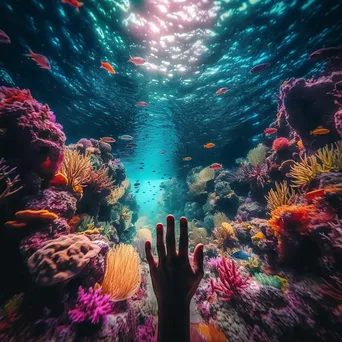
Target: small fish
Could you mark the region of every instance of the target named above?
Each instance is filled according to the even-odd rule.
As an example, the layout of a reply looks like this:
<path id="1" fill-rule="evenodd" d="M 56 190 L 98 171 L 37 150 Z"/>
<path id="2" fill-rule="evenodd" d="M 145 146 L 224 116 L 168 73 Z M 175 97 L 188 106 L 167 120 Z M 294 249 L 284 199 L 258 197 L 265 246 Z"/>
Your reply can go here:
<path id="1" fill-rule="evenodd" d="M 215 171 L 223 169 L 222 168 L 222 164 L 216 163 L 214 163 L 209 166 L 210 169 Z"/>
<path id="2" fill-rule="evenodd" d="M 303 143 L 301 139 L 297 142 L 297 146 L 299 150 L 304 150 L 305 149 Z"/>
<path id="3" fill-rule="evenodd" d="M 51 66 L 49 60 L 45 56 L 41 54 L 37 54 L 35 53 L 31 50 L 29 50 L 29 54 L 24 55 L 32 58 L 31 59 L 37 63 L 40 67 L 44 69 L 49 70 L 51 69 Z"/>
<path id="4" fill-rule="evenodd" d="M 143 65 L 145 63 L 145 59 L 144 59 L 141 57 L 134 57 L 130 56 L 130 58 L 128 62 L 130 62 L 136 65 L 136 66 Z"/>
<path id="5" fill-rule="evenodd" d="M 136 187 L 140 186 L 140 183 L 138 182 L 136 183 L 134 183 L 134 187 Z"/>
<path id="6" fill-rule="evenodd" d="M 265 134 L 273 134 L 277 133 L 278 130 L 275 128 L 266 128 L 264 131 Z"/>
<path id="7" fill-rule="evenodd" d="M 129 135 L 121 135 L 120 134 L 119 139 L 125 141 L 129 141 L 133 140 L 133 137 Z"/>
<path id="8" fill-rule="evenodd" d="M 9 37 L 5 32 L 0 29 L 0 43 L 3 44 L 7 44 L 11 43 L 11 41 Z"/>
<path id="9" fill-rule="evenodd" d="M 324 196 L 325 192 L 325 190 L 323 189 L 316 189 L 318 190 L 314 190 L 310 192 L 306 193 L 305 198 L 305 199 L 310 200 L 312 200 L 318 197 L 320 197 Z"/>
<path id="10" fill-rule="evenodd" d="M 144 107 L 148 106 L 148 103 L 143 101 L 140 101 L 136 104 L 139 106 Z"/>
<path id="11" fill-rule="evenodd" d="M 239 250 L 230 255 L 230 257 L 237 259 L 244 260 L 249 261 L 247 260 L 251 257 L 250 253 L 248 253 L 242 250 Z"/>
<path id="12" fill-rule="evenodd" d="M 270 67 L 270 63 L 261 63 L 263 64 L 259 64 L 251 68 L 250 72 L 253 73 L 258 73 L 265 70 Z"/>
<path id="13" fill-rule="evenodd" d="M 330 130 L 326 128 L 324 128 L 321 126 L 317 127 L 315 130 L 311 131 L 310 130 L 310 135 L 324 135 L 330 133 Z"/>
<path id="14" fill-rule="evenodd" d="M 42 170 L 44 174 L 51 174 L 53 170 L 52 169 L 52 163 L 49 157 L 46 160 L 40 164 L 41 170 Z"/>
<path id="15" fill-rule="evenodd" d="M 66 3 L 76 8 L 77 11 L 79 11 L 79 8 L 83 6 L 84 4 L 81 2 L 76 1 L 78 0 L 60 0 L 63 2 L 61 3 Z"/>
<path id="16" fill-rule="evenodd" d="M 184 157 L 183 160 L 186 161 L 190 161 L 193 159 L 190 157 Z"/>
<path id="17" fill-rule="evenodd" d="M 145 164 L 143 163 L 145 162 L 140 162 L 141 165 Z"/>
<path id="18" fill-rule="evenodd" d="M 108 143 L 113 143 L 117 141 L 113 138 L 111 137 L 103 137 L 99 139 L 101 140 L 99 141 L 102 141 Z"/>
<path id="19" fill-rule="evenodd" d="M 340 47 L 332 47 L 324 48 L 317 50 L 310 55 L 309 58 L 310 61 L 315 61 L 322 60 L 326 58 L 329 58 L 338 56 L 342 54 L 342 46 Z"/>
<path id="20" fill-rule="evenodd" d="M 112 74 L 116 74 L 116 72 L 112 66 L 109 62 L 105 62 L 101 61 L 101 68 L 105 69 L 106 70 L 110 73 Z"/>
<path id="21" fill-rule="evenodd" d="M 160 153 L 161 155 L 165 155 L 167 153 L 165 151 L 161 151 Z"/>
<path id="22" fill-rule="evenodd" d="M 284 87 L 288 84 L 288 80 L 285 80 L 281 85 L 280 87 Z"/>
<path id="23" fill-rule="evenodd" d="M 209 149 L 215 147 L 215 144 L 213 143 L 206 143 L 208 144 L 203 145 L 203 147 Z"/>
<path id="24" fill-rule="evenodd" d="M 217 95 L 215 96 L 217 96 L 225 94 L 228 90 L 228 88 L 224 87 L 219 89 L 218 89 L 215 94 Z"/>

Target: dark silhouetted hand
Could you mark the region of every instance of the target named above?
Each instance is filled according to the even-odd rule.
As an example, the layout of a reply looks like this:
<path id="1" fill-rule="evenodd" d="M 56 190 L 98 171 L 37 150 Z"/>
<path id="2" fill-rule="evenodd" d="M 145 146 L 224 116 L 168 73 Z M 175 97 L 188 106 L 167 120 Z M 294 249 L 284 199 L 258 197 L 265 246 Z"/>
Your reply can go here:
<path id="1" fill-rule="evenodd" d="M 190 340 L 190 331 L 189 312 L 190 302 L 204 274 L 203 267 L 203 244 L 197 245 L 194 252 L 194 257 L 193 268 L 190 264 L 188 252 L 188 224 L 186 218 L 182 217 L 180 221 L 180 231 L 179 252 L 176 251 L 175 230 L 175 223 L 174 216 L 167 216 L 166 251 L 164 241 L 164 228 L 162 224 L 157 224 L 157 242 L 158 264 L 152 255 L 151 242 L 147 241 L 145 247 L 147 260 L 149 264 L 153 287 L 158 303 L 159 314 L 158 331 L 158 342 L 165 342 L 170 341 L 185 342 Z"/>

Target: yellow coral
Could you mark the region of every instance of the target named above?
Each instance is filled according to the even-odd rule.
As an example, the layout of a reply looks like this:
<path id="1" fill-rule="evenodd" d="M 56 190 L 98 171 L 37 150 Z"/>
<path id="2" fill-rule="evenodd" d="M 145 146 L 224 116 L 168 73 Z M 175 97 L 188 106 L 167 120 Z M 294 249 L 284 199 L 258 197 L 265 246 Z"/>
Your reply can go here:
<path id="1" fill-rule="evenodd" d="M 267 208 L 271 211 L 275 210 L 278 207 L 284 205 L 288 205 L 293 203 L 295 199 L 295 191 L 291 188 L 289 188 L 286 181 L 285 181 L 281 183 L 275 182 L 275 190 L 271 189 L 265 197 L 267 202 Z"/>
<path id="2" fill-rule="evenodd" d="M 316 156 L 312 156 L 308 157 L 305 155 L 300 157 L 300 162 L 296 162 L 291 166 L 289 175 L 293 180 L 293 187 L 299 187 L 313 180 L 316 176 L 320 174 L 320 168 Z"/>
<path id="3" fill-rule="evenodd" d="M 147 228 L 142 228 L 138 230 L 137 234 L 137 238 L 141 239 L 145 239 L 147 241 L 151 241 L 152 243 L 152 235 L 151 231 Z"/>
<path id="4" fill-rule="evenodd" d="M 218 246 L 218 248 L 225 249 L 226 247 L 226 242 L 229 240 L 237 240 L 234 229 L 233 228 L 230 224 L 226 222 L 222 222 L 221 227 L 216 227 L 214 230 L 213 234 L 215 239 Z"/>
<path id="5" fill-rule="evenodd" d="M 76 233 L 78 234 L 85 235 L 94 235 L 99 234 L 105 229 L 101 227 L 99 228 L 87 229 L 87 230 L 80 232 Z"/>
<path id="6" fill-rule="evenodd" d="M 329 145 L 327 145 L 317 151 L 316 155 L 320 163 L 319 169 L 321 173 L 329 172 L 331 171 L 338 172 L 342 171 L 342 141 L 339 141 L 329 147 Z"/>
<path id="7" fill-rule="evenodd" d="M 82 187 L 85 186 L 89 179 L 90 171 L 92 170 L 91 161 L 91 155 L 88 153 L 84 155 L 76 150 L 66 149 L 64 152 L 64 160 L 61 166 L 61 173 L 67 178 L 68 182 L 68 187 L 73 191 L 78 193 L 82 193 Z"/>
<path id="8" fill-rule="evenodd" d="M 114 247 L 108 252 L 107 257 L 106 270 L 103 282 L 101 283 L 103 293 L 110 295 L 113 300 L 118 301 L 122 301 L 131 298 L 136 292 L 139 289 L 141 281 L 141 273 L 139 259 L 139 255 L 131 245 L 120 244 Z"/>
<path id="9" fill-rule="evenodd" d="M 122 185 L 112 187 L 111 193 L 110 194 L 107 198 L 107 200 L 108 204 L 113 205 L 119 201 L 121 197 L 125 194 L 126 190 L 129 186 L 130 182 L 129 179 L 127 179 L 120 184 Z"/>
<path id="10" fill-rule="evenodd" d="M 201 182 L 207 182 L 213 179 L 214 179 L 215 175 L 215 171 L 211 169 L 208 167 L 206 167 L 199 172 L 198 176 L 198 180 Z"/>
<path id="11" fill-rule="evenodd" d="M 214 215 L 214 219 L 215 227 L 221 227 L 223 222 L 227 222 L 228 220 L 227 216 L 222 212 L 216 212 Z"/>
<path id="12" fill-rule="evenodd" d="M 254 240 L 260 241 L 265 239 L 265 235 L 261 232 L 256 233 L 253 237 L 252 235 L 251 239 Z"/>

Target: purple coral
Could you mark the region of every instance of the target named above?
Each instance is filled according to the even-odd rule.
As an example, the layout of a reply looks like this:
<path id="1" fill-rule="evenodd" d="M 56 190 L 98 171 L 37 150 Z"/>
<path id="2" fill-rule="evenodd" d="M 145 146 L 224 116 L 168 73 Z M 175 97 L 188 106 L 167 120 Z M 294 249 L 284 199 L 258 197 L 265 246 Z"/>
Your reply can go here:
<path id="1" fill-rule="evenodd" d="M 267 165 L 263 164 L 255 166 L 245 163 L 243 163 L 240 168 L 236 171 L 235 178 L 240 182 L 242 182 L 249 183 L 251 187 L 255 188 L 256 187 L 264 187 L 265 183 L 267 179 Z"/>
<path id="2" fill-rule="evenodd" d="M 144 324 L 139 326 L 138 325 L 137 334 L 137 341 L 151 342 L 155 342 L 157 341 L 156 337 L 154 333 L 154 320 L 153 316 L 150 316 L 146 318 Z"/>
<path id="3" fill-rule="evenodd" d="M 221 299 L 223 301 L 229 301 L 242 291 L 247 285 L 249 280 L 248 276 L 244 276 L 239 272 L 237 264 L 233 260 L 229 261 L 225 256 L 218 265 L 219 279 L 216 281 L 211 279 L 211 284 L 213 291 L 215 291 Z"/>
<path id="4" fill-rule="evenodd" d="M 81 287 L 79 287 L 78 294 L 77 302 L 75 308 L 68 312 L 69 316 L 73 323 L 89 323 L 96 324 L 102 322 L 105 318 L 112 310 L 110 299 L 110 295 L 102 295 L 102 289 L 95 290 L 91 287 L 86 291 Z"/>
<path id="5" fill-rule="evenodd" d="M 62 130 L 62 126 L 55 122 L 55 117 L 48 105 L 44 105 L 33 99 L 29 91 L 12 88 L 0 87 L 0 126 L 3 130 L 3 134 L 0 135 L 0 155 L 8 159 L 21 161 L 18 166 L 18 170 L 21 175 L 30 171 L 34 171 L 43 174 L 52 174 L 57 171 L 63 159 L 63 151 L 66 138 Z M 46 166 L 43 168 L 41 164 L 48 160 L 48 171 Z"/>

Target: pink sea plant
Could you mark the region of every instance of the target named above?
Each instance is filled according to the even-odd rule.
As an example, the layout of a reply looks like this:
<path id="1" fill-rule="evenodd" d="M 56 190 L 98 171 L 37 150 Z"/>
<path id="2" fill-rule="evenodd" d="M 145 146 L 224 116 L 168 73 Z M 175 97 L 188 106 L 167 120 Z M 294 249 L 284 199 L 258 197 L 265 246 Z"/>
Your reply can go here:
<path id="1" fill-rule="evenodd" d="M 216 280 L 211 279 L 211 284 L 213 291 L 215 291 L 222 301 L 229 301 L 242 291 L 247 285 L 250 277 L 244 276 L 240 273 L 237 265 L 234 260 L 229 261 L 229 259 L 223 257 L 220 262 L 217 269 L 219 274 L 219 279 L 215 281 Z"/>
<path id="2" fill-rule="evenodd" d="M 110 301 L 110 295 L 102 295 L 102 289 L 95 290 L 91 287 L 86 291 L 81 287 L 79 287 L 78 294 L 77 302 L 75 308 L 68 312 L 69 316 L 73 323 L 89 323 L 96 324 L 102 322 L 106 316 L 112 311 L 112 307 Z"/>
<path id="3" fill-rule="evenodd" d="M 250 183 L 250 186 L 255 185 L 259 187 L 264 187 L 264 185 L 267 179 L 267 166 L 266 164 L 262 164 L 255 166 L 245 163 L 243 163 L 236 173 L 235 176 L 236 179 L 241 182 L 245 182 Z"/>

